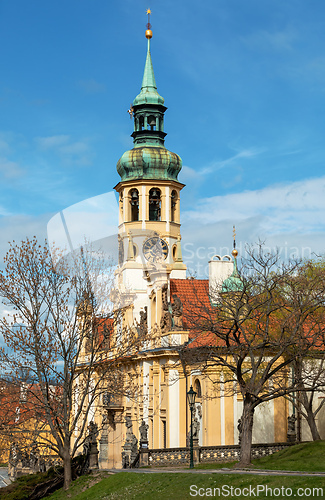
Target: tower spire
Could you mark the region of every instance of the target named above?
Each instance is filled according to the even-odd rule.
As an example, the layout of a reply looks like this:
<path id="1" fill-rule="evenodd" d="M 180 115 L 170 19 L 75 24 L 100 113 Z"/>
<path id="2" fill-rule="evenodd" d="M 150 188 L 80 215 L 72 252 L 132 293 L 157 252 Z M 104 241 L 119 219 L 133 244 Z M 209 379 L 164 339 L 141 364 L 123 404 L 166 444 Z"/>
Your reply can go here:
<path id="1" fill-rule="evenodd" d="M 236 248 L 236 234 L 235 225 L 233 225 L 233 249 L 231 253 L 234 258 L 234 262 L 233 271 L 231 275 L 223 282 L 222 287 L 222 293 L 233 292 L 241 292 L 243 289 L 243 282 L 239 274 L 237 264 L 237 260 L 238 252 Z"/>
<path id="2" fill-rule="evenodd" d="M 153 67 L 150 50 L 150 42 L 151 36 L 149 37 L 146 35 L 147 39 L 148 39 L 147 54 L 144 72 L 141 89 L 142 92 L 145 88 L 147 92 L 149 89 L 153 89 L 157 94 L 157 88 L 155 80 L 154 72 Z M 147 29 L 146 33 L 149 31 L 152 33 L 151 30 L 148 30 Z"/>
<path id="3" fill-rule="evenodd" d="M 145 34 L 147 40 L 147 54 L 140 93 L 135 98 L 128 111 L 130 116 L 134 121 L 134 129 L 131 135 L 133 139 L 134 145 L 133 149 L 124 153 L 117 165 L 117 169 L 122 181 L 137 179 L 155 179 L 172 180 L 177 181 L 177 177 L 182 165 L 181 159 L 178 155 L 167 150 L 164 144 L 166 133 L 164 130 L 164 114 L 166 110 L 163 97 L 158 94 L 153 68 L 150 50 L 150 46 L 152 35 L 150 20 L 151 10 L 147 9 L 148 21 Z"/>
<path id="4" fill-rule="evenodd" d="M 150 19 L 151 10 L 147 8 L 148 22 L 146 26 L 147 28 L 145 35 L 148 41 L 147 44 L 147 53 L 143 77 L 140 94 L 135 98 L 133 102 L 133 106 L 144 104 L 164 105 L 164 100 L 157 91 L 157 89 L 152 62 L 150 48 L 150 41 L 152 37 L 152 32 L 151 28 Z"/>
<path id="5" fill-rule="evenodd" d="M 234 258 L 234 267 L 233 276 L 238 276 L 237 260 L 238 252 L 236 248 L 236 232 L 235 225 L 233 225 L 233 247 L 232 254 Z"/>

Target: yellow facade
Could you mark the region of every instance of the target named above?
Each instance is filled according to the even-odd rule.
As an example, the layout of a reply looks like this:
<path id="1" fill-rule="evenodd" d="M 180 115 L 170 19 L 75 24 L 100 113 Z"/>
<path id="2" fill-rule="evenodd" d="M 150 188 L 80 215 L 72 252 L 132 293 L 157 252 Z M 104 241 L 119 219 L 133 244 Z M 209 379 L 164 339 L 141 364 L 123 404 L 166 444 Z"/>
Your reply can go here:
<path id="1" fill-rule="evenodd" d="M 171 280 L 186 280 L 186 267 L 182 259 L 180 221 L 181 191 L 185 186 L 176 179 L 182 162 L 178 156 L 167 151 L 164 146 L 163 116 L 166 109 L 163 105 L 164 100 L 157 92 L 152 67 L 149 43 L 144 77 L 140 93 L 133 102 L 132 112 L 135 120 L 134 139 L 134 149 L 124 154 L 118 164 L 121 181 L 115 187 L 119 197 L 119 267 L 116 273 L 116 283 L 121 297 L 126 296 L 123 330 L 139 328 L 146 331 L 138 350 L 124 364 L 125 384 L 133 390 L 122 397 L 119 405 L 103 406 L 101 398 L 95 412 L 95 419 L 100 430 L 100 467 L 121 467 L 123 446 L 126 439 L 126 418 L 130 417 L 133 424 L 132 433 L 140 440 L 139 428 L 143 419 L 148 426 L 149 449 L 162 448 L 185 447 L 190 424 L 190 415 L 186 394 L 192 384 L 198 393 L 194 416 L 199 423 L 198 442 L 200 446 L 227 445 L 238 444 L 238 422 L 242 409 L 242 399 L 231 382 L 227 382 L 227 375 L 212 365 L 203 375 L 196 363 L 182 364 L 178 349 L 189 340 L 189 332 L 183 328 L 180 311 L 175 306 L 177 300 L 171 298 Z M 265 441 L 285 441 L 288 406 L 283 399 L 270 403 L 269 420 L 263 424 L 266 430 Z M 159 165 L 155 163 L 158 154 L 162 159 Z M 132 372 L 132 385 L 127 379 Z M 170 162 L 164 170 L 166 157 Z M 254 425 L 259 425 L 259 415 Z"/>

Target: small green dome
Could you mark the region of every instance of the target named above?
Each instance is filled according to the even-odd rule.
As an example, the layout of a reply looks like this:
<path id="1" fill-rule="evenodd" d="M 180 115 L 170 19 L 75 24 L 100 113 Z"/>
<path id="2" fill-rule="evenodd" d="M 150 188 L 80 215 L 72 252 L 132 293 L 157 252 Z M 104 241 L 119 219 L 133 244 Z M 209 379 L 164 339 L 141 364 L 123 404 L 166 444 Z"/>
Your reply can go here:
<path id="1" fill-rule="evenodd" d="M 164 103 L 164 99 L 154 88 L 150 87 L 144 87 L 141 91 L 136 97 L 133 102 L 133 106 L 136 106 L 142 104 L 159 104 L 163 105 Z"/>
<path id="2" fill-rule="evenodd" d="M 234 269 L 232 274 L 223 282 L 221 291 L 222 293 L 233 292 L 239 292 L 243 291 L 243 283 L 239 275 L 237 267 L 237 260 L 235 257 L 234 262 Z"/>
<path id="3" fill-rule="evenodd" d="M 136 179 L 177 180 L 177 177 L 182 167 L 182 160 L 177 154 L 169 151 L 163 147 L 155 147 L 145 146 L 143 147 L 138 147 L 125 152 L 117 163 L 117 171 L 121 177 L 121 181 L 124 181 Z"/>

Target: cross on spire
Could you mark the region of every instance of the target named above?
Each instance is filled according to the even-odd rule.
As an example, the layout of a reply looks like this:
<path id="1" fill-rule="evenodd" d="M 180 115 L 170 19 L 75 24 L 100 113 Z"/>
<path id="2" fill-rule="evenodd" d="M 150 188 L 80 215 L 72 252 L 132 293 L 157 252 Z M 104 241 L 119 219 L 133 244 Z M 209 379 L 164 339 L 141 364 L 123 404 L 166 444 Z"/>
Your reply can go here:
<path id="1" fill-rule="evenodd" d="M 148 18 L 147 29 L 149 30 L 151 29 L 150 18 L 151 10 L 148 8 L 146 12 L 148 16 Z"/>

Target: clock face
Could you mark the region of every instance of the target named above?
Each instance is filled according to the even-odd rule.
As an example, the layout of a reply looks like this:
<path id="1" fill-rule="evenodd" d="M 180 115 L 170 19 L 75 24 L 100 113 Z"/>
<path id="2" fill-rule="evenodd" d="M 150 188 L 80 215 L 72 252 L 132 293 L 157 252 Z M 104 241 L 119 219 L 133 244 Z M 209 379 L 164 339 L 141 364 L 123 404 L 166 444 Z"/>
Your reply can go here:
<path id="1" fill-rule="evenodd" d="M 159 262 L 167 258 L 168 254 L 168 246 L 166 242 L 158 237 L 152 237 L 145 241 L 143 245 L 143 254 L 146 260 L 150 262 Z"/>

